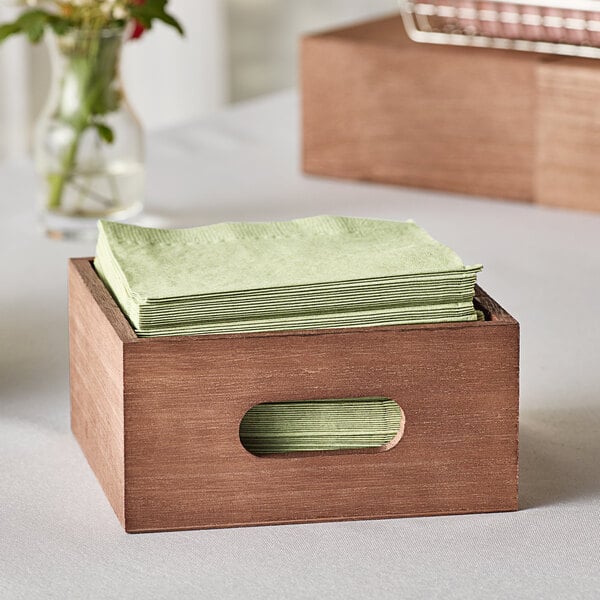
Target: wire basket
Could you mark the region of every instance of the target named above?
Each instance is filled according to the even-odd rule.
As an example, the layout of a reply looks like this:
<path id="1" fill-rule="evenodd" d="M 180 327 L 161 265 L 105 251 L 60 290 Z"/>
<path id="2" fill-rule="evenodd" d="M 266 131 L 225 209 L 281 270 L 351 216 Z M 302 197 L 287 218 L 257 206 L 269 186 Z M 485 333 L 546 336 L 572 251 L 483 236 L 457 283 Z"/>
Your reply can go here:
<path id="1" fill-rule="evenodd" d="M 407 33 L 414 41 L 431 43 L 512 49 L 562 55 L 600 58 L 600 0 L 513 0 L 509 2 L 498 0 L 399 0 L 401 12 Z"/>

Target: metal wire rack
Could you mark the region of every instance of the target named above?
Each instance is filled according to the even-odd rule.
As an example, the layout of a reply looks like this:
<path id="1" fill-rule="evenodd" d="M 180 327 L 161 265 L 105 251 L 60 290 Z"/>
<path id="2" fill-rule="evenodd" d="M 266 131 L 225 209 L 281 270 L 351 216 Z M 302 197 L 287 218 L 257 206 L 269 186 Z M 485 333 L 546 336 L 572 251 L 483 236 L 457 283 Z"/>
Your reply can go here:
<path id="1" fill-rule="evenodd" d="M 430 43 L 499 48 L 592 58 L 600 58 L 600 0 L 513 0 L 509 1 L 495 0 L 399 0 L 402 17 L 408 36 L 415 41 Z"/>

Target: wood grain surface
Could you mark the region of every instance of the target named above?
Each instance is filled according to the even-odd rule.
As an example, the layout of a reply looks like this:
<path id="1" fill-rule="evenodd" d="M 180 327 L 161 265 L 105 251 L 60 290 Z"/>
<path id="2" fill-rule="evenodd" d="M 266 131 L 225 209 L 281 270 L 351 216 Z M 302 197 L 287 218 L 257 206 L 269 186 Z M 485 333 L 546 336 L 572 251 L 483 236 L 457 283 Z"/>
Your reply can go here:
<path id="1" fill-rule="evenodd" d="M 74 432 L 127 531 L 134 532 L 513 510 L 517 508 L 518 451 L 519 333 L 518 323 L 478 288 L 477 301 L 490 320 L 476 322 L 224 335 L 137 338 L 96 276 L 88 258 L 71 261 L 71 359 Z M 239 439 L 239 424 L 245 412 L 258 403 L 381 395 L 395 399 L 406 413 L 404 437 L 391 450 L 292 454 L 258 458 L 245 450 Z"/>
<path id="2" fill-rule="evenodd" d="M 517 51 L 418 44 L 407 39 L 400 17 L 392 17 L 306 37 L 302 43 L 303 166 L 306 173 L 443 190 L 573 208 L 600 210 L 600 171 L 596 167 L 597 132 L 600 127 L 595 93 L 600 87 L 600 66 L 597 61 L 573 58 L 555 58 Z"/>
<path id="3" fill-rule="evenodd" d="M 597 61 L 575 60 L 561 60 L 540 63 L 537 73 L 538 96 L 537 111 L 537 146 L 534 189 L 535 201 L 547 205 L 600 211 L 600 171 L 597 158 L 600 154 L 600 70 Z"/>
<path id="4" fill-rule="evenodd" d="M 117 516 L 123 525 L 125 524 L 124 468 L 123 344 L 123 340 L 132 338 L 123 325 L 124 318 L 100 280 L 95 275 L 90 262 L 86 261 L 69 261 L 69 328 L 71 427 Z"/>

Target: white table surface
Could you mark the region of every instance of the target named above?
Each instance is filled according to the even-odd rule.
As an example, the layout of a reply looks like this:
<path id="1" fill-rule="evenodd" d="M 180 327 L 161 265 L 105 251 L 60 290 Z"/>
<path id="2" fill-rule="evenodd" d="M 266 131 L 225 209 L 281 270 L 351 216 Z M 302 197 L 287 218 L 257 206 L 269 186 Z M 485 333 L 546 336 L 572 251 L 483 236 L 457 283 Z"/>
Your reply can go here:
<path id="1" fill-rule="evenodd" d="M 69 429 L 66 279 L 66 258 L 93 254 L 93 243 L 58 242 L 43 238 L 34 228 L 34 181 L 29 163 L 0 165 L 0 599 L 77 598 L 357 598 L 398 599 L 413 598 L 600 598 L 600 329 L 597 306 L 600 293 L 600 216 L 432 192 L 308 177 L 300 174 L 297 98 L 291 91 L 234 108 L 211 118 L 152 137 L 149 147 L 148 224 L 191 226 L 227 220 L 279 220 L 326 213 L 415 220 L 442 241 L 456 249 L 465 261 L 485 263 L 479 282 L 521 322 L 522 339 L 520 511 L 514 513 L 130 535 L 124 534 Z"/>

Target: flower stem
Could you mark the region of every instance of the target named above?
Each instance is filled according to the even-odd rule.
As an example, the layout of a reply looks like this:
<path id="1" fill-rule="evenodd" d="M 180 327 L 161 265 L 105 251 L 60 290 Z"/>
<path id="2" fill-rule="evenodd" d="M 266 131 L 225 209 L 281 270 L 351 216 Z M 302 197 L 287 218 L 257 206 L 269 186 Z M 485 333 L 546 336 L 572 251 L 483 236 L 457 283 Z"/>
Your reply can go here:
<path id="1" fill-rule="evenodd" d="M 56 173 L 51 173 L 47 175 L 48 185 L 48 196 L 47 207 L 50 209 L 56 209 L 60 208 L 66 183 L 71 178 L 76 159 L 77 153 L 83 130 L 82 128 L 77 128 L 74 133 L 74 137 L 63 156 L 61 163 L 60 171 Z"/>
<path id="2" fill-rule="evenodd" d="M 58 160 L 57 168 L 47 175 L 47 207 L 50 211 L 59 209 L 63 203 L 67 185 L 72 185 L 74 178 L 77 174 L 77 161 L 83 135 L 89 129 L 97 129 L 99 143 L 112 143 L 114 134 L 101 118 L 118 110 L 121 98 L 117 82 L 118 72 L 118 61 L 122 38 L 122 30 L 114 30 L 112 35 L 104 35 L 104 31 L 93 28 L 58 37 L 57 44 L 65 62 L 65 68 L 60 85 L 60 92 L 58 105 L 52 117 L 56 122 L 69 127 L 72 133 L 70 139 L 66 140 Z"/>

